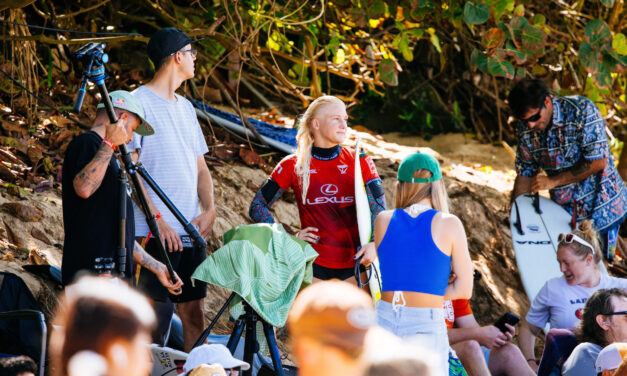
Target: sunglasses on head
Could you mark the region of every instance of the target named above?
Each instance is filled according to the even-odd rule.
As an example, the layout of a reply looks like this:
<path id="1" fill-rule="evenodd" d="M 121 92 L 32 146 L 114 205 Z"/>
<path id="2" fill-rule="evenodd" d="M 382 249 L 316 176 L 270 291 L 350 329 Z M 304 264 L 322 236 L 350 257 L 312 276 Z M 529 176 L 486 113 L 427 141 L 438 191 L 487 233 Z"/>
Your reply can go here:
<path id="1" fill-rule="evenodd" d="M 541 113 L 545 105 L 543 101 L 537 113 L 525 119 L 520 119 L 521 121 L 527 125 L 532 122 L 535 122 L 541 119 Z"/>
<path id="2" fill-rule="evenodd" d="M 562 233 L 558 235 L 558 242 L 561 243 L 569 244 L 575 242 L 576 242 L 590 249 L 591 253 L 594 254 L 594 247 L 589 243 L 580 237 L 572 233 L 564 234 Z"/>

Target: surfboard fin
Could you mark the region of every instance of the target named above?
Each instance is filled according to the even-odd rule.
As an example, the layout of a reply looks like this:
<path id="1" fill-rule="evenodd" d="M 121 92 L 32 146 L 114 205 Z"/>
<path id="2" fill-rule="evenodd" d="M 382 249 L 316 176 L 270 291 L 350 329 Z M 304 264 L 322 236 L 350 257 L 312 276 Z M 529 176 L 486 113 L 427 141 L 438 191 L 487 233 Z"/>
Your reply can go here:
<path id="1" fill-rule="evenodd" d="M 516 200 L 514 200 L 514 204 L 516 209 L 516 221 L 514 224 L 517 230 L 520 235 L 524 235 L 524 230 L 523 232 L 521 221 L 518 205 Z"/>

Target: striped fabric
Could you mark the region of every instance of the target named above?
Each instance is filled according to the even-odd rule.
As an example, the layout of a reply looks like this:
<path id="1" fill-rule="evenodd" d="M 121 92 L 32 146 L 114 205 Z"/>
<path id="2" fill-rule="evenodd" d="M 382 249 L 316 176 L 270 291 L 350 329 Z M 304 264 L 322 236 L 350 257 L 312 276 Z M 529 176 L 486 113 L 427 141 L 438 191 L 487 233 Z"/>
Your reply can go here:
<path id="1" fill-rule="evenodd" d="M 317 255 L 314 249 L 307 243 L 286 233 L 281 224 L 253 224 L 238 226 L 226 232 L 223 237 L 223 246 L 206 259 L 195 271 L 191 278 L 219 286 L 234 291 L 237 295 L 233 300 L 230 308 L 232 317 L 237 318 L 244 312 L 242 298 L 267 322 L 275 327 L 281 327 L 285 325 L 289 309 L 299 290 L 311 284 L 313 276 L 312 264 Z"/>

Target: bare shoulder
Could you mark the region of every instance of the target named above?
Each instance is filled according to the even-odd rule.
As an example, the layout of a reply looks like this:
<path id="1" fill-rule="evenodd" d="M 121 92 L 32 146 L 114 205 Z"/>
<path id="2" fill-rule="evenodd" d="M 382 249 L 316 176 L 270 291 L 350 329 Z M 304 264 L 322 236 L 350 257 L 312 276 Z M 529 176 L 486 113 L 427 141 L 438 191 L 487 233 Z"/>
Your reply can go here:
<path id="1" fill-rule="evenodd" d="M 434 227 L 440 229 L 445 231 L 443 232 L 448 232 L 452 230 L 465 230 L 461 221 L 456 215 L 448 213 L 439 212 L 434 219 Z"/>
<path id="2" fill-rule="evenodd" d="M 375 223 L 389 223 L 390 220 L 394 212 L 394 210 L 384 210 L 378 214 L 375 220 Z"/>

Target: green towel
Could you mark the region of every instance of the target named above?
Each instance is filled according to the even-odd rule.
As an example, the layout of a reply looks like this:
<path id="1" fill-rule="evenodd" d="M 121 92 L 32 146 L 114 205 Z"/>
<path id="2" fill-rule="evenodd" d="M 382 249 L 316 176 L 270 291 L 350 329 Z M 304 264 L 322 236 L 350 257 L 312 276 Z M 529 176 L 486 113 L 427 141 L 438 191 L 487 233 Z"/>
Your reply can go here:
<path id="1" fill-rule="evenodd" d="M 237 318 L 244 313 L 242 298 L 267 322 L 275 327 L 285 326 L 288 312 L 298 292 L 312 282 L 313 274 L 312 267 L 313 261 L 318 255 L 308 243 L 286 233 L 281 224 L 254 224 L 238 226 L 226 232 L 223 236 L 223 246 L 198 266 L 191 278 L 196 279 L 228 289 L 236 293 L 230 308 L 231 316 Z"/>

